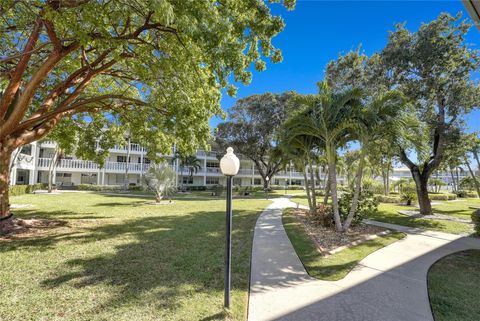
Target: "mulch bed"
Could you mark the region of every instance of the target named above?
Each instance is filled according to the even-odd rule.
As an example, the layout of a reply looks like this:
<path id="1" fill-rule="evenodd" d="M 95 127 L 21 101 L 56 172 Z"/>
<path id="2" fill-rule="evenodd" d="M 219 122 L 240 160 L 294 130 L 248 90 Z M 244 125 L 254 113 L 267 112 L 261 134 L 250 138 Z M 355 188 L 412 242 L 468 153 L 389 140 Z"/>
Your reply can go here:
<path id="1" fill-rule="evenodd" d="M 15 238 L 18 236 L 29 236 L 41 232 L 42 230 L 49 229 L 66 225 L 65 221 L 52 220 L 42 219 L 37 219 L 33 218 L 31 219 L 27 219 L 13 218 L 11 228 L 8 234 L 4 235 L 0 235 L 0 240 L 7 240 Z"/>
<path id="2" fill-rule="evenodd" d="M 362 224 L 350 227 L 349 231 L 346 233 L 337 233 L 334 227 L 325 227 L 311 221 L 308 215 L 308 210 L 302 209 L 295 209 L 294 213 L 296 216 L 303 224 L 307 233 L 316 244 L 323 255 L 328 255 L 336 249 L 353 244 L 357 244 L 379 234 L 387 232 L 389 230 L 379 227 L 370 225 Z"/>

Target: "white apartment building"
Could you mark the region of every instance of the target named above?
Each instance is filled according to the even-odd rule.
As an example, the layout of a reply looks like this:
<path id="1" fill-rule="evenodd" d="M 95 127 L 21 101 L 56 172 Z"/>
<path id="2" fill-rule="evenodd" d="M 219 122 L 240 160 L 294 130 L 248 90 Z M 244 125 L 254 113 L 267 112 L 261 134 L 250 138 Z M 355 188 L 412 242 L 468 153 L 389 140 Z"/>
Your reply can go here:
<path id="1" fill-rule="evenodd" d="M 146 150 L 138 144 L 130 143 L 130 156 L 127 163 L 128 146 L 116 146 L 109 150 L 109 155 L 103 167 L 94 162 L 78 159 L 73 156 L 63 156 L 53 169 L 54 183 L 58 186 L 73 186 L 81 184 L 112 185 L 123 185 L 125 181 L 125 173 L 128 172 L 128 180 L 130 185 L 141 185 L 143 174 L 149 169 L 150 161 L 146 155 Z M 51 141 L 34 142 L 34 143 L 24 146 L 14 162 L 11 171 L 10 183 L 20 185 L 25 184 L 48 183 L 48 173 L 55 149 L 55 143 Z M 226 185 L 226 180 L 220 170 L 216 152 L 206 152 L 198 149 L 196 156 L 200 161 L 202 167 L 191 177 L 186 169 L 181 168 L 179 162 L 173 159 L 173 154 L 166 157 L 168 161 L 177 174 L 178 185 L 191 186 L 201 186 Z M 234 179 L 234 185 L 248 186 L 253 185 L 262 185 L 261 177 L 253 162 L 241 155 L 236 154 L 240 160 L 240 171 Z M 303 174 L 292 167 L 276 174 L 271 183 L 275 185 L 303 185 Z"/>
<path id="2" fill-rule="evenodd" d="M 63 156 L 53 169 L 54 184 L 58 186 L 75 186 L 81 184 L 110 185 L 123 185 L 125 181 L 125 173 L 128 172 L 128 180 L 130 185 L 141 185 L 143 176 L 150 166 L 150 161 L 146 155 L 146 150 L 138 144 L 130 143 L 130 156 L 127 163 L 128 146 L 115 146 L 111 149 L 103 167 L 94 162 L 78 159 L 73 156 Z M 20 185 L 27 184 L 48 183 L 48 173 L 56 145 L 53 141 L 34 142 L 34 143 L 24 146 L 13 163 L 11 170 L 10 183 Z M 177 161 L 173 159 L 173 155 L 166 157 L 168 161 L 177 174 L 178 185 L 187 186 L 203 186 L 226 185 L 226 180 L 219 169 L 219 161 L 215 151 L 209 152 L 198 150 L 196 156 L 200 161 L 201 169 L 190 176 L 187 169 L 182 169 Z M 234 185 L 248 186 L 255 185 L 262 185 L 261 177 L 253 162 L 245 157 L 237 154 L 240 160 L 240 171 L 234 178 Z M 288 186 L 292 185 L 301 186 L 305 185 L 302 173 L 292 166 L 277 173 L 271 180 L 272 185 Z M 394 168 L 391 179 L 411 178 L 410 172 L 407 167 Z M 449 185 L 453 184 L 450 173 L 439 173 L 433 173 L 432 177 L 439 178 L 445 181 Z M 465 172 L 459 172 L 460 179 L 469 175 Z M 339 177 L 340 185 L 343 181 L 343 177 Z"/>

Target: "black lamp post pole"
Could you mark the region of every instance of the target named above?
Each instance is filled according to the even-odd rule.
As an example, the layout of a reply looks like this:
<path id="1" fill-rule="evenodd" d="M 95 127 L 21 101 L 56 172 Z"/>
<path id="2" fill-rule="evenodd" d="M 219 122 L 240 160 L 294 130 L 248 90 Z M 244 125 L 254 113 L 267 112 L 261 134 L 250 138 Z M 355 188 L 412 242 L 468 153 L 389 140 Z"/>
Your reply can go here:
<path id="1" fill-rule="evenodd" d="M 230 308 L 230 300 L 231 278 L 231 241 L 232 219 L 232 205 L 231 207 L 232 199 L 232 176 L 227 176 L 227 194 L 226 217 L 226 245 L 225 268 L 225 285 L 224 304 L 225 308 Z"/>

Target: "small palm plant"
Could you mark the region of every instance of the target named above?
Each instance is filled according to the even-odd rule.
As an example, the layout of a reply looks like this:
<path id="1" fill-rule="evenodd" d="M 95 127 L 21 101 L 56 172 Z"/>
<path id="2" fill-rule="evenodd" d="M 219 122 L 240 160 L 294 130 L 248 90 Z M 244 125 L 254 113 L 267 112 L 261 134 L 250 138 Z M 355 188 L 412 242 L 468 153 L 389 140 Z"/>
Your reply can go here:
<path id="1" fill-rule="evenodd" d="M 174 191 L 175 187 L 175 172 L 169 165 L 165 163 L 151 165 L 144 177 L 144 182 L 148 189 L 155 193 L 155 199 L 158 204 L 164 197 L 168 197 Z"/>

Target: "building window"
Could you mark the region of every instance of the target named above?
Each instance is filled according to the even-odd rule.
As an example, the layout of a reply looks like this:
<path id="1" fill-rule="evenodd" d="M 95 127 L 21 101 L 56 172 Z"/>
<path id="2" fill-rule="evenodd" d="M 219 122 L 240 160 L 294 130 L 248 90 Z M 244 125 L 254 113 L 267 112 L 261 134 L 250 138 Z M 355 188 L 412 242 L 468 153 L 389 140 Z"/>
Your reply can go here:
<path id="1" fill-rule="evenodd" d="M 143 159 L 143 163 L 146 164 L 150 164 L 151 162 L 149 158 L 145 157 Z M 141 163 L 142 161 L 141 157 L 138 158 L 138 163 Z"/>
<path id="2" fill-rule="evenodd" d="M 302 181 L 300 180 L 291 180 L 291 185 L 301 186 L 302 185 Z"/>
<path id="3" fill-rule="evenodd" d="M 184 176 L 182 179 L 183 184 L 193 184 L 193 177 L 188 176 Z"/>
<path id="4" fill-rule="evenodd" d="M 32 147 L 29 143 L 28 145 L 24 145 L 21 149 L 21 153 L 27 155 L 32 155 Z"/>
<path id="5" fill-rule="evenodd" d="M 260 178 L 254 178 L 254 185 L 262 185 L 261 180 Z"/>
<path id="6" fill-rule="evenodd" d="M 117 157 L 117 162 L 126 163 L 127 161 L 127 156 L 119 155 Z M 129 162 L 131 162 L 131 157 L 129 157 Z"/>
<path id="7" fill-rule="evenodd" d="M 275 179 L 274 181 L 274 185 L 280 185 L 280 180 L 279 179 Z"/>
<path id="8" fill-rule="evenodd" d="M 237 185 L 240 186 L 242 185 L 242 181 L 241 178 L 234 178 L 233 181 L 233 185 Z"/>
<path id="9" fill-rule="evenodd" d="M 217 162 L 211 162 L 207 161 L 206 166 L 210 168 L 219 168 L 219 163 Z"/>
<path id="10" fill-rule="evenodd" d="M 217 177 L 207 177 L 206 180 L 206 184 L 209 185 L 218 185 L 219 183 L 219 178 Z"/>

